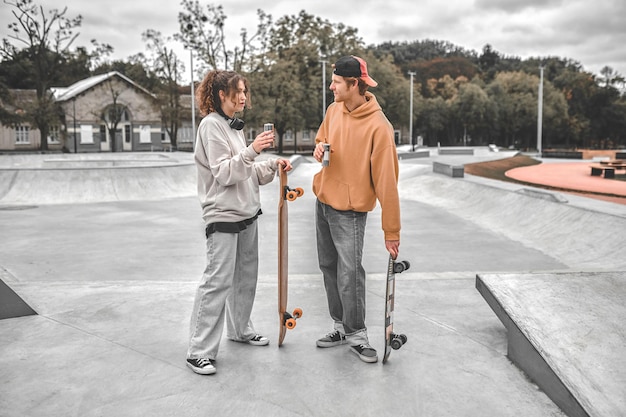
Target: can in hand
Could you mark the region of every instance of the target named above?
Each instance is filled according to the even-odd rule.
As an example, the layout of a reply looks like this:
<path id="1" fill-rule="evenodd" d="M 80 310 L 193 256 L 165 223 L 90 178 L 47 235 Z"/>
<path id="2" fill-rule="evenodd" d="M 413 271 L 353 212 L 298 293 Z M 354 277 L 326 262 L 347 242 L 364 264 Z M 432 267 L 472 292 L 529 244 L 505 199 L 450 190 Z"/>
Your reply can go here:
<path id="1" fill-rule="evenodd" d="M 264 132 L 269 131 L 274 131 L 274 127 L 273 123 L 265 123 L 263 126 L 263 130 Z M 272 142 L 272 144 L 270 147 L 270 148 L 274 148 L 274 142 Z"/>
<path id="2" fill-rule="evenodd" d="M 326 143 L 323 143 L 323 147 L 324 151 L 322 162 L 322 166 L 329 166 L 330 164 L 330 144 Z"/>

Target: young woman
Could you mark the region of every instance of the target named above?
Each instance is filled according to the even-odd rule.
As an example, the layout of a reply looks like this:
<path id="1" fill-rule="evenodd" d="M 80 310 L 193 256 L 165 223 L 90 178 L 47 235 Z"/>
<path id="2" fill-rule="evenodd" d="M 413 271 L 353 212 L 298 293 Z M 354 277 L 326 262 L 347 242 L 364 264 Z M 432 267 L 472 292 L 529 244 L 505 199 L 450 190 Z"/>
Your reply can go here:
<path id="1" fill-rule="evenodd" d="M 216 373 L 215 362 L 226 321 L 227 339 L 261 347 L 270 343 L 267 338 L 256 333 L 250 318 L 256 291 L 258 268 L 258 247 L 257 218 L 261 213 L 259 187 L 272 181 L 278 168 L 288 171 L 292 168 L 288 159 L 271 159 L 261 162 L 254 162 L 258 155 L 273 144 L 274 136 L 272 131 L 260 133 L 251 144 L 247 145 L 242 129 L 244 122 L 236 117 L 236 113 L 243 110 L 249 98 L 249 88 L 247 80 L 235 71 L 209 71 L 196 90 L 196 99 L 200 111 L 204 116 L 198 128 L 194 155 L 198 173 L 198 194 L 205 224 L 207 264 L 196 293 L 191 319 L 189 347 L 187 354 L 187 366 L 197 373 L 207 375 Z"/>

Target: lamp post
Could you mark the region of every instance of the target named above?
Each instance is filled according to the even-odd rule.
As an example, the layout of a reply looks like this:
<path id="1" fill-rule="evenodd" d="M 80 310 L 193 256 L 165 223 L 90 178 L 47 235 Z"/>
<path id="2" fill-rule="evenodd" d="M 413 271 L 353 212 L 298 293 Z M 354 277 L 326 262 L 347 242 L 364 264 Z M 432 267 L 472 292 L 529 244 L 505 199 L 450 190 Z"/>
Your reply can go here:
<path id="1" fill-rule="evenodd" d="M 411 149 L 413 153 L 415 151 L 415 147 L 413 137 L 413 76 L 417 73 L 409 71 L 408 73 L 410 76 L 410 104 L 409 133 L 411 145 Z"/>
<path id="2" fill-rule="evenodd" d="M 74 146 L 75 152 L 73 153 L 77 153 L 77 145 L 76 126 L 76 116 L 75 105 L 76 97 L 74 97 L 73 100 L 73 130 Z"/>
<path id="3" fill-rule="evenodd" d="M 542 124 L 543 102 L 543 76 L 544 66 L 542 65 L 539 67 L 540 71 L 540 80 L 538 90 L 538 109 L 537 132 L 537 146 L 538 156 L 541 157 L 542 155 Z"/>
<path id="4" fill-rule="evenodd" d="M 321 60 L 322 66 L 322 93 L 323 105 L 322 112 L 323 118 L 325 117 L 326 109 L 326 90 L 325 92 L 326 86 L 326 65 L 327 61 L 323 60 Z"/>
<path id="5" fill-rule="evenodd" d="M 195 115 L 195 93 L 193 71 L 193 51 L 190 47 L 190 77 L 191 107 L 192 129 L 192 147 L 195 147 L 196 134 Z M 187 28 L 190 32 L 193 29 L 193 25 L 191 23 L 187 23 Z"/>

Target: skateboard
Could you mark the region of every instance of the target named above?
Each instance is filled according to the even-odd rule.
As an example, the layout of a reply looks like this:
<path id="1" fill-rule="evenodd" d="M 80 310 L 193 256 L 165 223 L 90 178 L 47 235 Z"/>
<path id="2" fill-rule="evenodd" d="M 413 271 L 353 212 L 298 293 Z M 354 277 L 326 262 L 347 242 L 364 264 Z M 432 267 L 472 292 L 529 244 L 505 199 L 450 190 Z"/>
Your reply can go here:
<path id="1" fill-rule="evenodd" d="M 287 329 L 293 329 L 296 325 L 296 320 L 302 316 L 302 310 L 299 308 L 294 309 L 292 313 L 287 312 L 288 288 L 288 212 L 287 201 L 291 202 L 304 194 L 304 190 L 300 187 L 293 189 L 287 185 L 287 173 L 281 168 L 279 168 L 280 186 L 280 191 L 278 207 L 278 303 L 279 325 L 279 332 L 278 347 L 282 345 Z"/>
<path id="2" fill-rule="evenodd" d="M 395 274 L 408 270 L 411 264 L 407 261 L 394 261 L 391 256 L 389 258 L 386 283 L 385 312 L 385 351 L 383 359 L 383 364 L 387 362 L 392 349 L 396 350 L 401 348 L 407 341 L 407 336 L 404 334 L 397 334 L 393 332 L 393 318 L 395 294 Z"/>

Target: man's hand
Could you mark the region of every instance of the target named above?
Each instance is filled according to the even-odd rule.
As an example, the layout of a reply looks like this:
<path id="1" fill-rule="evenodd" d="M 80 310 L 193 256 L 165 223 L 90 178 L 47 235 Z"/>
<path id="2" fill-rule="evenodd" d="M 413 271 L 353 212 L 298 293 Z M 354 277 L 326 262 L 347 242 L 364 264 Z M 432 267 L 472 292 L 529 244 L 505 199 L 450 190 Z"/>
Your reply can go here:
<path id="1" fill-rule="evenodd" d="M 387 250 L 390 254 L 393 260 L 394 259 L 395 260 L 397 258 L 399 251 L 400 240 L 386 240 L 385 242 L 385 246 Z"/>

